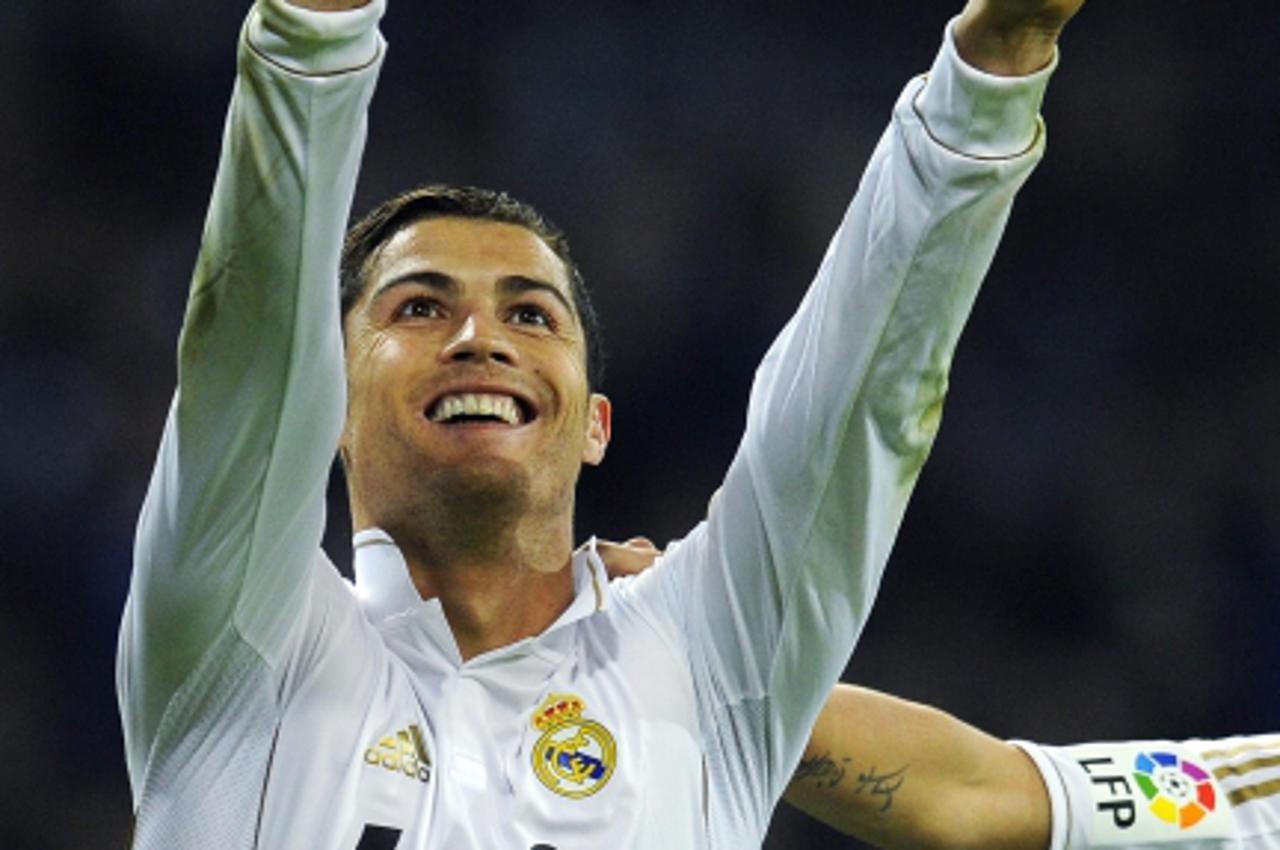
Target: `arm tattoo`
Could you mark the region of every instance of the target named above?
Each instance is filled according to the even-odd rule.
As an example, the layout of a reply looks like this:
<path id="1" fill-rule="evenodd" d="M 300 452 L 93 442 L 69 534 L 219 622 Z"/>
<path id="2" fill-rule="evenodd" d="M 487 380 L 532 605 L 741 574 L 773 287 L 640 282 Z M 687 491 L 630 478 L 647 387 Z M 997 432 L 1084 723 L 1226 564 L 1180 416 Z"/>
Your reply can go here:
<path id="1" fill-rule="evenodd" d="M 837 762 L 828 752 L 802 759 L 793 780 L 807 782 L 816 789 L 830 789 L 839 786 L 849 774 L 852 758 L 844 756 Z M 908 765 L 889 772 L 879 772 L 873 764 L 869 769 L 858 771 L 852 778 L 855 795 L 865 794 L 884 799 L 879 812 L 886 813 L 891 808 L 895 794 L 904 784 Z"/>
<path id="2" fill-rule="evenodd" d="M 878 774 L 873 765 L 870 770 L 859 773 L 857 780 L 858 784 L 855 793 L 861 794 L 866 790 L 872 797 L 879 796 L 883 797 L 884 801 L 880 809 L 881 814 L 887 813 L 893 802 L 893 796 L 902 786 L 905 781 L 906 765 L 894 771 Z"/>
<path id="3" fill-rule="evenodd" d="M 827 753 L 811 757 L 802 759 L 794 775 L 794 780 L 801 781 L 810 781 L 813 786 L 819 788 L 833 788 L 840 784 L 845 777 L 851 758 L 843 757 L 838 765 Z"/>

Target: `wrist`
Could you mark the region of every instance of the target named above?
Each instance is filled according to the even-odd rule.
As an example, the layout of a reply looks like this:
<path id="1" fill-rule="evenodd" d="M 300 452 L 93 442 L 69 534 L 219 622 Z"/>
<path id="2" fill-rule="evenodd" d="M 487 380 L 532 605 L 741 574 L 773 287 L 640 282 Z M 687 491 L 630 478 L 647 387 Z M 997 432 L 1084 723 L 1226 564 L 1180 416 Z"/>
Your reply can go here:
<path id="1" fill-rule="evenodd" d="M 1057 40 L 1067 20 L 1051 15 L 1015 15 L 1000 11 L 982 0 L 971 0 L 955 23 L 954 34 L 956 50 L 965 63 L 988 73 L 1001 76 L 1026 76 L 1049 65 L 1054 57 Z"/>
<path id="2" fill-rule="evenodd" d="M 377 30 L 377 24 L 385 8 L 385 0 L 372 0 L 350 9 L 309 9 L 290 0 L 258 0 L 246 24 L 246 41 L 253 51 L 280 67 L 305 76 L 328 76 L 369 67 L 376 62 L 384 46 Z"/>

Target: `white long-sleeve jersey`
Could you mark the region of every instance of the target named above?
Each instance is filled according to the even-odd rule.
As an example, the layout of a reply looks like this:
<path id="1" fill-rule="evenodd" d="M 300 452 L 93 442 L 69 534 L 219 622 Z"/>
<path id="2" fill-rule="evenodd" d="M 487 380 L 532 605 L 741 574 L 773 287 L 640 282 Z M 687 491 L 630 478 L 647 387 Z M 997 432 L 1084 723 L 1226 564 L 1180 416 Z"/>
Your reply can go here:
<path id="1" fill-rule="evenodd" d="M 1041 154 L 1043 133 L 1037 114 L 1047 75 L 999 80 L 964 67 L 947 40 L 930 74 L 908 84 L 808 294 L 759 366 L 742 443 L 705 518 L 647 574 L 610 585 L 590 549 L 572 560 L 577 598 L 545 633 L 462 662 L 438 601 L 418 598 L 394 541 L 374 528 L 356 535 L 356 586 L 342 580 L 320 550 L 324 489 L 346 408 L 336 271 L 382 47 L 376 28 L 382 3 L 345 13 L 306 13 L 278 0 L 259 0 L 245 27 L 224 147 L 179 348 L 179 383 L 139 525 L 133 577 L 120 638 L 118 682 L 140 850 L 295 848 L 314 850 L 601 848 L 742 848 L 758 845 L 820 709 L 865 621 L 910 491 L 933 441 L 954 348 L 1019 186 Z"/>
<path id="2" fill-rule="evenodd" d="M 1105 742 L 1053 747 L 1017 742 L 1037 765 L 1050 796 L 1053 827 L 1050 850 L 1103 850 L 1107 848 L 1132 848 L 1136 850 L 1280 850 L 1280 733 L 1211 740 Z"/>

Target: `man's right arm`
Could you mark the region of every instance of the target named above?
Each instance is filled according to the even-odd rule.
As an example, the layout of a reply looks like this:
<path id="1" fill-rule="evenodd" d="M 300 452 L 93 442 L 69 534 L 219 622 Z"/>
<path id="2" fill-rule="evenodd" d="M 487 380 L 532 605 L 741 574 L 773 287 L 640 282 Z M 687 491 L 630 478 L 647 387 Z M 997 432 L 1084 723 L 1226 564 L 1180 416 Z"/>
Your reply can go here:
<path id="1" fill-rule="evenodd" d="M 229 629 L 269 667 L 278 667 L 288 638 L 306 603 L 308 582 L 323 528 L 323 496 L 344 414 L 344 373 L 336 281 L 338 258 L 365 135 L 367 109 L 383 50 L 375 26 L 384 2 L 310 2 L 333 12 L 304 10 L 281 0 L 259 0 L 245 25 L 223 149 L 179 343 L 178 384 L 139 522 L 130 591 L 121 631 L 117 674 L 131 780 L 137 794 L 148 754 L 165 712 L 215 640 Z"/>

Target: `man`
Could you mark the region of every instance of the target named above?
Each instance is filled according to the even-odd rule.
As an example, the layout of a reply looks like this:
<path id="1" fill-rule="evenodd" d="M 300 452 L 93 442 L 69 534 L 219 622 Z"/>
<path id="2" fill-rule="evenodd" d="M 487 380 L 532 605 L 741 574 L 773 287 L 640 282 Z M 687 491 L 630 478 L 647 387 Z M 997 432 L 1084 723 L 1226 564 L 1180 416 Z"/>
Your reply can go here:
<path id="1" fill-rule="evenodd" d="M 1189 850 L 1236 847 L 1246 850 L 1280 850 L 1280 733 L 1212 740 L 1107 742 L 1048 747 L 1025 741 L 1003 742 L 936 709 L 864 688 L 840 683 L 831 693 L 815 725 L 803 758 L 785 796 L 790 803 L 838 830 L 886 850 L 982 848 L 986 850 L 1084 850 L 1088 848 L 1165 847 Z M 597 548 L 613 576 L 635 575 L 649 568 L 662 553 L 642 536 L 620 543 L 597 541 Z"/>
<path id="2" fill-rule="evenodd" d="M 335 278 L 381 46 L 377 0 L 259 0 L 246 23 L 224 149 L 179 347 L 179 383 L 138 532 L 133 580 L 122 626 L 118 676 L 139 848 L 238 847 L 362 848 L 747 847 L 759 843 L 819 709 L 863 625 L 911 488 L 933 440 L 952 352 L 1017 190 L 1042 152 L 1037 112 L 1060 30 L 1084 0 L 975 0 L 950 29 L 930 76 L 911 82 L 806 298 L 759 368 L 742 445 L 704 519 L 652 572 L 611 586 L 594 550 L 571 554 L 574 485 L 581 464 L 601 462 L 610 436 L 611 406 L 589 383 L 587 308 L 562 239 L 529 208 L 487 191 L 424 191 L 391 201 L 352 233 L 341 313 Z M 319 550 L 327 469 L 338 446 L 348 473 L 356 548 L 354 593 Z"/>

